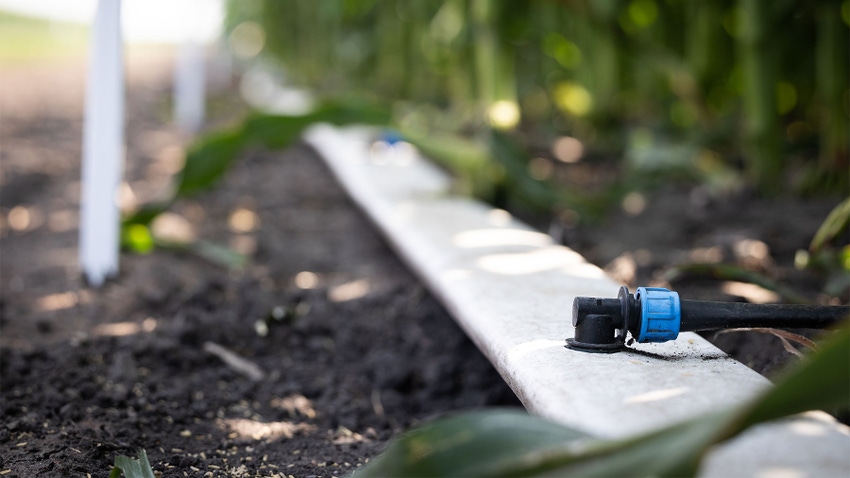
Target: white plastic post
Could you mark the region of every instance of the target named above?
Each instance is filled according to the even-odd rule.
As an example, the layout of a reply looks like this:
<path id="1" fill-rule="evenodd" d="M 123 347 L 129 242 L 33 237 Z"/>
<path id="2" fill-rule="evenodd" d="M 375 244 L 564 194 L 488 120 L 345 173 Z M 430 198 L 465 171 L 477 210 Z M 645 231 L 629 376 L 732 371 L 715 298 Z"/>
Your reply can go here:
<path id="1" fill-rule="evenodd" d="M 87 281 L 95 287 L 99 286 L 109 277 L 118 274 L 120 215 L 117 196 L 123 170 L 124 154 L 124 90 L 123 47 L 121 31 L 121 0 L 98 0 L 92 32 L 86 92 L 83 145 L 82 184 L 80 223 L 80 265 Z"/>
<path id="2" fill-rule="evenodd" d="M 175 67 L 174 90 L 174 113 L 177 125 L 183 133 L 190 135 L 198 132 L 203 124 L 205 113 L 205 55 L 202 43 L 193 38 L 186 38 L 179 47 Z"/>

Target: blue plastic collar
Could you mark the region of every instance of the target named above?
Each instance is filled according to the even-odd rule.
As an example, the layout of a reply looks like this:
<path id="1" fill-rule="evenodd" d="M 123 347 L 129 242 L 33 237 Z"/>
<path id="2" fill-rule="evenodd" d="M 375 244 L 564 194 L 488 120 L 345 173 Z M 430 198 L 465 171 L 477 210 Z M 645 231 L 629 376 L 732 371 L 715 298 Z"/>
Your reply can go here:
<path id="1" fill-rule="evenodd" d="M 664 288 L 638 287 L 634 298 L 639 301 L 641 308 L 641 328 L 637 341 L 642 343 L 647 342 L 663 342 L 676 339 L 680 331 L 681 313 L 680 300 L 677 293 Z"/>

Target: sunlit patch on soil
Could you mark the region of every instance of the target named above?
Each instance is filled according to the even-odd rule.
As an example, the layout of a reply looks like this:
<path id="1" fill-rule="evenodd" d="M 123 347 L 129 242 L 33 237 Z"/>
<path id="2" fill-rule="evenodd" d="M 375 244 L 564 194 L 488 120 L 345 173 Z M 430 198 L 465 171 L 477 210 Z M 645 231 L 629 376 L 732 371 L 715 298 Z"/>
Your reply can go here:
<path id="1" fill-rule="evenodd" d="M 92 335 L 97 336 L 111 336 L 115 337 L 133 335 L 142 332 L 151 332 L 157 328 L 157 321 L 150 317 L 145 319 L 142 323 L 132 322 L 123 322 L 107 324 L 101 324 L 93 328 Z"/>
<path id="2" fill-rule="evenodd" d="M 621 206 L 626 213 L 631 216 L 636 216 L 642 213 L 646 209 L 647 203 L 646 199 L 644 195 L 636 192 L 631 192 L 623 198 Z"/>
<path id="3" fill-rule="evenodd" d="M 316 427 L 313 425 L 302 423 L 294 423 L 286 421 L 270 422 L 262 422 L 250 419 L 236 418 L 222 419 L 218 421 L 219 427 L 224 430 L 241 438 L 249 438 L 255 440 L 274 440 L 282 438 L 293 438 L 296 433 L 313 431 Z"/>
<path id="4" fill-rule="evenodd" d="M 295 286 L 301 289 L 313 289 L 317 287 L 319 282 L 318 276 L 314 273 L 309 271 L 302 271 L 295 276 L 294 281 Z"/>
<path id="5" fill-rule="evenodd" d="M 371 440 L 356 432 L 354 432 L 344 427 L 340 426 L 333 434 L 332 442 L 337 445 L 346 445 L 363 442 L 370 442 Z"/>
<path id="6" fill-rule="evenodd" d="M 255 231 L 259 227 L 260 223 L 258 215 L 252 210 L 245 208 L 238 208 L 230 214 L 228 222 L 231 231 L 236 232 L 243 233 Z"/>
<path id="7" fill-rule="evenodd" d="M 35 306 L 35 310 L 44 312 L 68 309 L 77 305 L 86 303 L 90 301 L 90 296 L 86 293 L 79 293 L 72 291 L 50 294 L 42 297 L 37 300 Z"/>
<path id="8" fill-rule="evenodd" d="M 6 222 L 11 229 L 18 232 L 24 232 L 30 230 L 37 229 L 43 222 L 43 216 L 37 207 L 15 206 L 9 211 Z"/>
<path id="9" fill-rule="evenodd" d="M 333 302 L 344 302 L 360 298 L 368 294 L 371 289 L 371 285 L 369 281 L 364 279 L 360 279 L 331 288 L 328 294 L 329 299 Z"/>
<path id="10" fill-rule="evenodd" d="M 316 417 L 316 413 L 312 405 L 312 402 L 301 394 L 296 394 L 281 398 L 275 398 L 271 400 L 270 405 L 271 407 L 287 411 L 291 417 L 294 417 L 297 413 L 307 418 L 312 419 Z"/>
<path id="11" fill-rule="evenodd" d="M 780 302 L 781 298 L 778 294 L 755 284 L 732 281 L 723 282 L 721 290 L 728 295 L 741 297 L 752 303 L 763 304 Z"/>
<path id="12" fill-rule="evenodd" d="M 177 214 L 168 212 L 165 212 L 158 215 L 152 224 L 153 234 L 159 239 L 179 243 L 189 243 L 196 240 L 196 235 L 192 224 L 185 218 Z"/>
<path id="13" fill-rule="evenodd" d="M 724 256 L 721 248 L 717 246 L 711 246 L 713 247 L 701 248 L 696 248 L 691 251 L 689 255 L 692 261 L 700 263 L 718 263 L 722 261 Z"/>

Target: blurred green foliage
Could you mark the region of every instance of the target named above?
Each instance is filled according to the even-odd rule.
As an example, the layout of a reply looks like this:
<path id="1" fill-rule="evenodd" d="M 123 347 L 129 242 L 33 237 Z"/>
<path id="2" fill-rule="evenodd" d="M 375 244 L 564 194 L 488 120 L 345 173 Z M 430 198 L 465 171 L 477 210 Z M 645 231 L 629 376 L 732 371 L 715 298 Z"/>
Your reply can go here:
<path id="1" fill-rule="evenodd" d="M 650 157 L 672 154 L 699 178 L 711 180 L 713 172 L 740 171 L 747 182 L 768 194 L 793 186 L 800 192 L 848 190 L 848 132 L 850 128 L 850 81 L 848 75 L 850 1 L 728 0 L 705 2 L 678 0 L 554 0 L 513 1 L 469 0 L 291 0 L 242 0 L 229 2 L 228 29 L 235 34 L 241 25 L 260 26 L 264 35 L 261 56 L 281 62 L 288 82 L 334 98 L 342 96 L 393 102 L 395 119 L 407 135 L 424 136 L 448 131 L 476 139 L 491 127 L 515 131 L 527 149 L 541 149 L 559 135 L 576 136 L 594 151 L 622 158 L 632 146 L 627 139 L 636 132 L 687 148 L 649 150 Z"/>

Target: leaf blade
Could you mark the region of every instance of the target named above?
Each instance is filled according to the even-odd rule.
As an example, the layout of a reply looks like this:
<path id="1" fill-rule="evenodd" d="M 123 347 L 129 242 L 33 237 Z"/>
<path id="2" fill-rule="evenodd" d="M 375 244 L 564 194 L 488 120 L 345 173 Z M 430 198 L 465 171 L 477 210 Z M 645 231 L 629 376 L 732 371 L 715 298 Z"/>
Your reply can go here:
<path id="1" fill-rule="evenodd" d="M 236 129 L 217 133 L 195 143 L 187 153 L 183 168 L 179 176 L 176 196 L 187 196 L 197 193 L 210 187 L 217 182 L 228 169 L 241 150 L 246 144 L 246 137 L 241 127 Z"/>
<path id="2" fill-rule="evenodd" d="M 156 478 L 150 464 L 145 450 L 140 450 L 140 454 L 138 459 L 133 459 L 127 456 L 121 455 L 115 458 L 114 467 L 110 473 L 110 477 L 117 477 L 116 470 L 120 470 L 126 478 Z"/>
<path id="3" fill-rule="evenodd" d="M 847 226 L 850 221 L 850 198 L 847 198 L 836 206 L 830 213 L 815 233 L 809 247 L 810 252 L 817 252 L 827 243 L 841 233 L 841 231 L 846 231 Z"/>
<path id="4" fill-rule="evenodd" d="M 412 431 L 390 445 L 385 452 L 357 474 L 358 478 L 384 476 L 489 476 L 497 473 L 501 466 L 510 460 L 521 460 L 523 455 L 586 437 L 586 434 L 519 412 L 504 410 L 488 410 L 464 414 L 439 420 Z"/>

